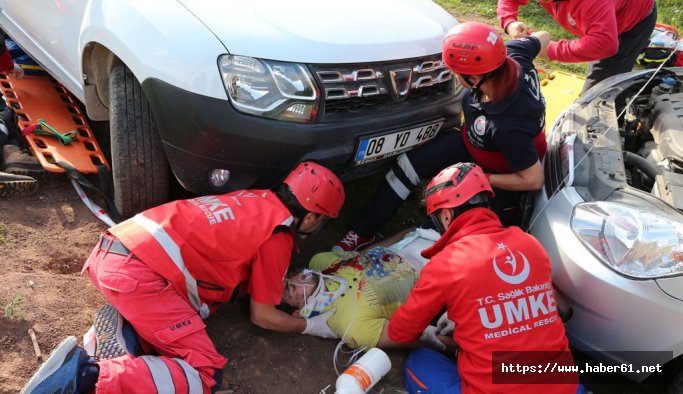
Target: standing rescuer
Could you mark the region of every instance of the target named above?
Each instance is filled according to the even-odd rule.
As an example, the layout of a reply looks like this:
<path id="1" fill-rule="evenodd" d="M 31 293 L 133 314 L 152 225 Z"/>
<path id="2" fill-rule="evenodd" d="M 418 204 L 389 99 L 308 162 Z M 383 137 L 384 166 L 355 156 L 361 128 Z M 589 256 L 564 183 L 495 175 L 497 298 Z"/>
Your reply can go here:
<path id="1" fill-rule="evenodd" d="M 538 0 L 539 4 L 566 30 L 579 38 L 574 40 L 560 40 L 550 42 L 547 52 L 541 55 L 551 60 L 570 63 L 591 62 L 583 91 L 588 89 L 597 83 L 613 75 L 631 71 L 639 54 L 647 45 L 657 19 L 656 4 L 654 0 Z M 529 0 L 497 0 L 497 16 L 503 29 L 513 38 L 520 38 L 530 35 L 531 29 L 525 23 L 518 21 L 518 9 L 520 5 L 526 5 Z"/>
<path id="2" fill-rule="evenodd" d="M 534 392 L 557 393 L 577 393 L 577 384 L 536 384 L 529 386 L 518 384 L 495 384 L 493 351 L 511 352 L 517 357 L 514 361 L 504 358 L 508 362 L 531 362 L 526 355 L 530 351 L 549 352 L 553 355 L 543 361 L 565 365 L 574 365 L 552 292 L 550 262 L 541 244 L 517 227 L 503 227 L 495 214 L 487 208 L 493 192 L 481 168 L 471 163 L 460 163 L 443 170 L 429 183 L 425 191 L 427 214 L 431 217 L 442 236 L 433 246 L 423 251 L 423 257 L 430 258 L 406 301 L 391 318 L 388 325 L 388 338 L 401 344 L 414 341 L 445 306 L 446 312 L 439 322 L 450 319 L 454 325 L 453 338 L 460 348 L 456 363 L 440 353 L 429 349 L 418 349 L 410 354 L 404 366 L 404 378 L 410 393 L 523 393 Z M 553 383 L 552 377 L 539 383 Z"/>
<path id="3" fill-rule="evenodd" d="M 288 176 L 275 192 L 268 190 L 243 190 L 226 194 L 175 201 L 143 212 L 105 232 L 83 267 L 95 286 L 133 327 L 140 338 L 151 346 L 157 355 L 136 357 L 130 355 L 94 362 L 71 336 L 61 343 L 23 389 L 21 393 L 43 393 L 66 392 L 131 393 L 172 392 L 207 393 L 220 387 L 222 370 L 227 360 L 215 348 L 208 336 L 203 321 L 221 302 L 229 301 L 240 287 L 251 295 L 251 321 L 260 327 L 277 331 L 298 332 L 319 336 L 334 335 L 326 323 L 329 313 L 306 319 L 292 316 L 277 309 L 283 290 L 283 281 L 297 237 L 305 237 L 319 230 L 329 218 L 337 217 L 345 199 L 343 185 L 331 171 L 313 162 L 303 162 Z"/>

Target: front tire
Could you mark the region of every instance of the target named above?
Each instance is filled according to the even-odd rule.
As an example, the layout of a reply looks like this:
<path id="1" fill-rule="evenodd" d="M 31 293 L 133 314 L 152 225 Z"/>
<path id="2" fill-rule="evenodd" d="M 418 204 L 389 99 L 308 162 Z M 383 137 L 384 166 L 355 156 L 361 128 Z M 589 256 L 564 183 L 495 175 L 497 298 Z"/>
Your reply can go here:
<path id="1" fill-rule="evenodd" d="M 111 70 L 109 82 L 109 100 L 111 155 L 113 174 L 114 202 L 122 217 L 127 218 L 139 212 L 167 201 L 169 194 L 169 167 L 162 143 L 146 97 L 138 81 L 129 69 L 123 65 L 118 65 Z"/>

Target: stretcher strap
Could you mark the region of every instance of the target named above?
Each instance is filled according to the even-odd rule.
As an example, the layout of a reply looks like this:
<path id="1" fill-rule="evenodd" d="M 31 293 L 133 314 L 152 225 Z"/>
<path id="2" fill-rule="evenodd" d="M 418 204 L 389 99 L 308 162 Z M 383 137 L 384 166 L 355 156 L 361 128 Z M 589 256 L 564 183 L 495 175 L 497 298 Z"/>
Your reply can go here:
<path id="1" fill-rule="evenodd" d="M 97 165 L 98 174 L 102 188 L 98 188 L 94 185 L 82 174 L 69 164 L 63 161 L 57 161 L 56 164 L 63 168 L 84 204 L 88 207 L 95 216 L 111 227 L 120 222 L 121 218 L 109 193 L 111 189 L 108 179 L 108 172 L 105 166 L 101 165 Z M 81 186 L 83 186 L 94 191 L 103 197 L 107 205 L 108 212 L 100 207 L 87 196 Z"/>
<path id="2" fill-rule="evenodd" d="M 65 145 L 69 145 L 73 141 L 77 139 L 79 134 L 74 130 L 63 133 L 61 133 L 51 126 L 43 119 L 39 119 L 38 124 L 32 134 L 39 135 L 56 137 L 60 144 Z"/>

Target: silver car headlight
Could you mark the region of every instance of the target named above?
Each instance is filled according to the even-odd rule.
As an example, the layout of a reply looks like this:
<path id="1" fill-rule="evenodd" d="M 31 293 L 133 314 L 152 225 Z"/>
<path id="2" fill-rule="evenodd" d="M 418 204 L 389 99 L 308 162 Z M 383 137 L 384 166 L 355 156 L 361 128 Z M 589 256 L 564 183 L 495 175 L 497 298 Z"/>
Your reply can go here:
<path id="1" fill-rule="evenodd" d="M 593 202 L 578 204 L 575 208 L 571 220 L 571 228 L 585 246 L 602 259 L 607 265 L 621 274 L 636 278 L 655 278 L 674 275 L 683 273 L 683 256 L 681 247 L 683 240 L 683 223 L 680 218 L 670 216 L 663 212 L 655 210 L 647 211 L 615 202 Z"/>
<path id="2" fill-rule="evenodd" d="M 300 64 L 263 60 L 250 57 L 231 55 L 222 55 L 219 59 L 219 65 L 225 87 L 231 102 L 237 110 L 246 113 L 275 119 L 296 122 L 313 122 L 317 113 L 319 102 L 317 89 L 309 72 L 306 67 Z"/>

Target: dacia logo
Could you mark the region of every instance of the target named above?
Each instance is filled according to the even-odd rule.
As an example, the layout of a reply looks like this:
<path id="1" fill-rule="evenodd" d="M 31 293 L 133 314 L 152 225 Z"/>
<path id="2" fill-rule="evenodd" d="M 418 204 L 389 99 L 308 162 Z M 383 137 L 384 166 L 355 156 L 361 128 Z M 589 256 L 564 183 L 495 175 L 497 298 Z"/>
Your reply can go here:
<path id="1" fill-rule="evenodd" d="M 402 69 L 390 70 L 389 74 L 391 83 L 393 96 L 397 101 L 401 101 L 406 99 L 411 87 L 412 77 L 412 69 L 408 68 Z"/>

